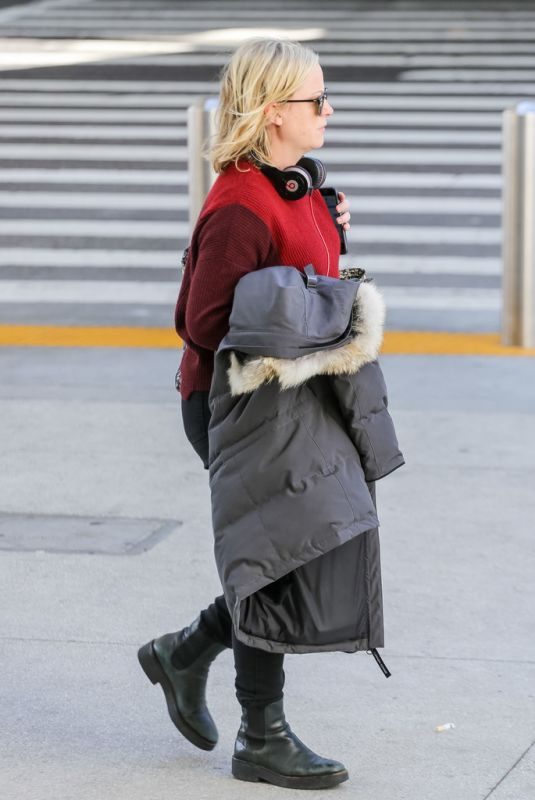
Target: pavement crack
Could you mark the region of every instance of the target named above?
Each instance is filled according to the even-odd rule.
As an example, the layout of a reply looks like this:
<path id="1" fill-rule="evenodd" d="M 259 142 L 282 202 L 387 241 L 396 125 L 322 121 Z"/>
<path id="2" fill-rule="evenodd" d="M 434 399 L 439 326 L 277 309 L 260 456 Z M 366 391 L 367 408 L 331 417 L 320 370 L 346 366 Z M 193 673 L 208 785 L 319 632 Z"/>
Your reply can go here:
<path id="1" fill-rule="evenodd" d="M 529 752 L 535 744 L 535 739 L 519 757 L 515 762 L 496 784 L 495 784 L 482 800 L 487 800 L 505 780 L 519 764 Z"/>

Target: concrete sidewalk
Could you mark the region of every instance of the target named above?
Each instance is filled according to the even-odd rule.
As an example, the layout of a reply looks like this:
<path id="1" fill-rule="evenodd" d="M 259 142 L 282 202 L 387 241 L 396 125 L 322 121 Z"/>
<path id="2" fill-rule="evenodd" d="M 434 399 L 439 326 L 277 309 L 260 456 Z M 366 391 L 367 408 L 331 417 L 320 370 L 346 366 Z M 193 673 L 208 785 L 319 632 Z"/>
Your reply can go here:
<path id="1" fill-rule="evenodd" d="M 149 684 L 136 662 L 137 646 L 153 636 L 185 625 L 220 591 L 213 560 L 207 476 L 183 436 L 173 381 L 177 355 L 169 350 L 0 349 L 1 516 L 0 549 L 0 639 L 2 648 L 0 790 L 3 800 L 187 800 L 302 796 L 300 792 L 234 781 L 229 764 L 239 719 L 230 651 L 214 664 L 209 685 L 210 706 L 220 730 L 220 742 L 212 754 L 197 750 L 177 733 L 167 717 L 160 689 Z M 386 639 L 382 654 L 393 675 L 386 681 L 370 655 L 338 653 L 286 658 L 286 709 L 292 728 L 311 748 L 345 762 L 351 780 L 334 790 L 313 795 L 368 800 L 532 800 L 535 795 L 535 630 L 533 618 L 535 587 L 535 360 L 520 358 L 385 356 L 382 361 L 390 392 L 390 404 L 408 466 L 378 484 L 378 506 L 381 523 Z M 434 728 L 450 721 L 456 727 L 440 734 Z M 53 535 L 39 539 L 46 525 Z"/>

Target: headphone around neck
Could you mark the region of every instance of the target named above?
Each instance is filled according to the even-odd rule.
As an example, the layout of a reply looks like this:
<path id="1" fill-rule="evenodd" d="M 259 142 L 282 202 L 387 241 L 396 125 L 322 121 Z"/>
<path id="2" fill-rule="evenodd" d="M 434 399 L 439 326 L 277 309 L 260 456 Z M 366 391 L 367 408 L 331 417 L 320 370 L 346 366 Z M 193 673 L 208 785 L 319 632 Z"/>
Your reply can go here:
<path id="1" fill-rule="evenodd" d="M 299 160 L 297 165 L 288 167 L 282 170 L 266 165 L 261 165 L 261 170 L 270 180 L 282 198 L 288 200 L 296 200 L 300 199 L 323 185 L 326 177 L 326 171 L 322 162 L 318 158 L 304 157 Z"/>

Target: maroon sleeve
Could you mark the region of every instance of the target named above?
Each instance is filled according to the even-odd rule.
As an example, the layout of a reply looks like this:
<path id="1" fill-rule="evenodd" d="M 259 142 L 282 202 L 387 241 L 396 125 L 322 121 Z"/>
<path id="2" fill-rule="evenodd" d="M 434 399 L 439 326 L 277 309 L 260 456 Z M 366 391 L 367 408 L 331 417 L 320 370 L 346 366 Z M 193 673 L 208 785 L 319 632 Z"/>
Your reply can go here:
<path id="1" fill-rule="evenodd" d="M 196 256 L 191 276 L 186 308 L 185 325 L 189 338 L 198 346 L 215 352 L 227 332 L 235 287 L 240 278 L 247 273 L 261 267 L 277 264 L 277 253 L 268 227 L 262 220 L 244 206 L 234 204 L 225 206 L 210 213 L 199 225 L 193 246 Z"/>

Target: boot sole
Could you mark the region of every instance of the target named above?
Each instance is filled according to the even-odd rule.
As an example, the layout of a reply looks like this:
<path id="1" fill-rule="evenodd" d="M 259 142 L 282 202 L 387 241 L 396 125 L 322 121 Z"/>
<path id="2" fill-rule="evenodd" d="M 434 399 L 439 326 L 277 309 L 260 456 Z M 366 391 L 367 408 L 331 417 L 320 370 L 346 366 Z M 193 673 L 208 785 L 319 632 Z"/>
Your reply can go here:
<path id="1" fill-rule="evenodd" d="M 253 764 L 233 757 L 232 762 L 232 775 L 239 780 L 254 782 L 263 781 L 283 788 L 306 789 L 323 789 L 333 787 L 349 779 L 347 770 L 322 775 L 300 776 L 286 776 L 259 765 Z"/>
<path id="2" fill-rule="evenodd" d="M 183 736 L 200 749 L 208 751 L 213 749 L 217 743 L 206 739 L 191 727 L 182 716 L 176 703 L 172 686 L 163 669 L 153 648 L 153 640 L 139 649 L 138 654 L 138 659 L 142 669 L 153 685 L 160 684 L 164 694 L 170 718 L 175 726 Z"/>

